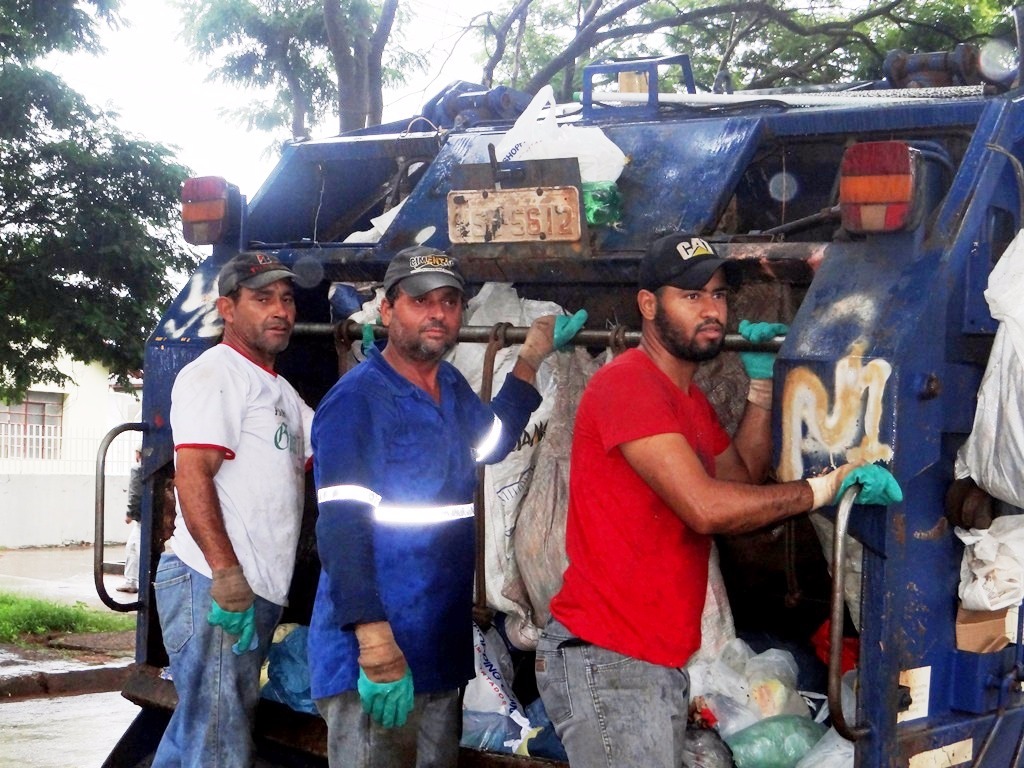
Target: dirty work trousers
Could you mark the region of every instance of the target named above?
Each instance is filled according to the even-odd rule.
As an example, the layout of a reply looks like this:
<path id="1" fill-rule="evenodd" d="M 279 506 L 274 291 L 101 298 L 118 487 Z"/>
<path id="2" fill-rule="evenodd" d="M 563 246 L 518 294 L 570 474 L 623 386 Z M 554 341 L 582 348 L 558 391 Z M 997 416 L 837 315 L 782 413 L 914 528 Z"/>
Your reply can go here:
<path id="1" fill-rule="evenodd" d="M 642 766 L 646 768 L 678 768 L 682 763 L 688 711 L 689 679 L 685 670 L 652 664 L 587 643 L 575 637 L 564 625 L 552 618 L 540 636 L 536 658 L 536 677 L 544 706 L 566 751 L 572 768 L 620 768 L 624 766 Z"/>
<path id="2" fill-rule="evenodd" d="M 459 690 L 415 695 L 414 707 L 403 727 L 384 729 L 363 712 L 361 701 L 356 690 L 314 701 L 328 727 L 328 755 L 331 768 L 456 768 L 462 717 Z"/>
<path id="3" fill-rule="evenodd" d="M 153 768 L 251 768 L 254 759 L 252 726 L 259 695 L 260 668 L 267 655 L 274 631 L 283 608 L 259 597 L 255 600 L 258 648 L 236 656 L 231 647 L 239 639 L 206 621 L 212 603 L 209 592 L 212 581 L 185 565 L 175 555 L 166 553 L 161 556 L 154 583 L 158 613 L 178 702 L 152 763 Z"/>

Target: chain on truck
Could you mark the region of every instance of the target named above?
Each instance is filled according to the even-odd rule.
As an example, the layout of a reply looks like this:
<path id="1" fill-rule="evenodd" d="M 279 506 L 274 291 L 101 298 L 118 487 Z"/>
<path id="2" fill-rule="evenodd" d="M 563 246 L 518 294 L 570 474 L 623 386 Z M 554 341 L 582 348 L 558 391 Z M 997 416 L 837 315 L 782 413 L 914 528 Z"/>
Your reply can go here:
<path id="1" fill-rule="evenodd" d="M 287 146 L 273 172 L 250 200 L 221 178 L 191 179 L 183 187 L 184 230 L 190 243 L 212 245 L 212 252 L 167 309 L 146 346 L 142 423 L 119 426 L 104 441 L 96 472 L 103 474 L 103 449 L 122 430 L 143 431 L 144 511 L 140 585 L 135 666 L 122 694 L 142 710 L 105 765 L 147 765 L 176 701 L 155 610 L 151 579 L 174 513 L 167 491 L 173 474 L 173 443 L 168 422 L 171 385 L 178 370 L 218 340 L 215 278 L 221 265 L 242 250 L 270 252 L 296 271 L 297 325 L 289 348 L 277 358 L 279 370 L 314 408 L 347 365 L 365 326 L 348 317 L 372 297 L 391 255 L 412 244 L 427 244 L 458 255 L 472 294 L 488 283 L 511 284 L 519 297 L 588 310 L 590 320 L 575 342 L 592 357 L 637 343 L 636 266 L 650 240 L 675 230 L 699 234 L 742 267 L 744 278 L 729 315 L 789 323 L 774 369 L 773 433 L 775 474 L 779 480 L 799 479 L 854 457 L 887 464 L 904 490 L 904 501 L 889 507 L 840 505 L 825 512 L 834 540 L 822 547 L 806 517 L 755 534 L 719 539 L 722 570 L 737 631 L 807 648 L 814 631 L 830 623 L 823 691 L 837 708 L 843 644 L 856 640 L 856 710 L 832 717 L 854 748 L 856 767 L 1021 764 L 1023 647 L 1017 627 L 1004 649 L 983 653 L 957 646 L 957 586 L 963 548 L 942 514 L 956 452 L 973 426 L 974 402 L 996 327 L 983 295 L 989 273 L 1024 222 L 1024 101 L 1019 70 L 995 76 L 980 71 L 977 50 L 962 45 L 950 54 L 891 54 L 885 80 L 809 88 L 723 93 L 697 92 L 686 55 L 588 66 L 579 104 L 549 106 L 528 126 L 599 133 L 624 159 L 615 179 L 594 179 L 588 163 L 565 142 L 539 159 L 524 150 L 505 159 L 498 150 L 532 102 L 531 95 L 455 82 L 408 120 Z M 324 722 L 276 702 L 260 703 L 256 739 L 266 765 L 327 765 Z M 308 624 L 319 566 L 313 533 L 316 505 L 310 487 L 286 622 Z M 735 354 L 716 360 L 709 395 L 728 427 L 747 387 Z M 503 347 L 523 341 L 522 326 L 469 323 L 459 334 L 462 343 L 486 345 L 485 370 Z M 495 754 L 463 747 L 460 765 L 551 765 L 540 757 Z M 493 576 L 479 566 L 477 617 L 486 621 L 501 598 L 480 587 Z M 503 521 L 477 505 L 482 543 Z M 661 93 L 658 80 L 681 71 L 679 93 Z M 727 353 L 744 343 L 734 332 L 727 336 Z M 512 683 L 525 700 L 529 680 Z M 852 567 L 828 570 L 831 558 Z M 96 578 L 104 602 L 116 605 Z"/>

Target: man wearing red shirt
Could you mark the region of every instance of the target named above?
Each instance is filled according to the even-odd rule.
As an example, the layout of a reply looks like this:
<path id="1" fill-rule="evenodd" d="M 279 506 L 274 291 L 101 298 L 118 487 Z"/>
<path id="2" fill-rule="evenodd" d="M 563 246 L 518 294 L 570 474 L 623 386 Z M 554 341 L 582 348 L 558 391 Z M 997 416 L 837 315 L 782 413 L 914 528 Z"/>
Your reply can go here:
<path id="1" fill-rule="evenodd" d="M 681 668 L 700 645 L 700 621 L 706 592 L 710 534 L 749 531 L 832 502 L 838 491 L 866 470 L 888 474 L 882 467 L 862 467 L 848 479 L 854 465 L 847 464 L 822 477 L 761 487 L 769 468 L 773 353 L 741 353 L 751 382 L 747 407 L 733 439 L 724 431 L 706 397 L 692 381 L 699 364 L 718 355 L 726 331 L 728 290 L 738 284 L 737 265 L 718 257 L 706 241 L 680 232 L 654 241 L 640 265 L 638 304 L 642 319 L 642 343 L 597 371 L 583 395 L 576 418 L 571 459 L 567 544 L 569 564 L 537 650 L 537 677 L 543 702 L 574 768 L 635 765 L 650 768 L 681 766 L 688 706 L 688 677 Z M 785 325 L 743 322 L 739 331 L 750 340 L 763 341 L 787 331 Z"/>

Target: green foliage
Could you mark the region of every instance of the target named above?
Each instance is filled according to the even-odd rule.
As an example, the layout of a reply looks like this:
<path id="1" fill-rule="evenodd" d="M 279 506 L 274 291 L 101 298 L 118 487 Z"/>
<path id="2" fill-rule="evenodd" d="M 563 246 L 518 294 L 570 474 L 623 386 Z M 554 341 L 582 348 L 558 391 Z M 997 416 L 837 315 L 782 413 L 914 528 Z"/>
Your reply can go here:
<path id="1" fill-rule="evenodd" d="M 880 78 L 886 53 L 898 48 L 911 52 L 951 51 L 960 42 L 980 44 L 991 38 L 1010 38 L 1013 0 L 984 0 L 968 4 L 954 0 L 895 0 L 848 5 L 836 0 L 811 0 L 798 4 L 776 0 L 708 4 L 702 0 L 619 0 L 586 4 L 568 3 L 563 0 L 531 0 L 524 17 L 510 26 L 500 60 L 490 62 L 497 81 L 533 92 L 548 81 L 564 94 L 580 88 L 583 65 L 597 61 L 688 53 L 699 88 L 711 89 L 721 68 L 730 72 L 735 89 L 804 85 Z M 501 49 L 500 30 L 514 8 L 523 13 L 523 3 L 509 2 L 479 26 L 488 54 Z M 573 80 L 572 89 L 561 86 L 567 77 Z M 662 81 L 662 87 L 675 84 L 671 77 Z"/>
<path id="2" fill-rule="evenodd" d="M 0 303 L 8 320 L 0 326 L 0 399 L 17 400 L 32 382 L 61 382 L 65 377 L 54 365 L 62 352 L 85 362 L 100 361 L 123 379 L 142 365 L 145 338 L 158 318 L 158 308 L 172 298 L 170 271 L 190 271 L 197 259 L 183 245 L 178 232 L 178 200 L 187 169 L 174 162 L 168 148 L 129 136 L 115 126 L 116 115 L 95 110 L 57 77 L 33 64 L 44 47 L 34 37 L 19 48 L 17 36 L 55 22 L 46 14 L 32 23 L 0 16 L 0 23 L 10 34 L 3 40 L 6 49 L 19 52 L 0 62 L 0 241 Z M 64 47 L 69 39 L 94 39 L 91 19 L 76 11 L 62 20 L 74 31 L 55 30 L 50 47 Z M 17 12 L 20 5 L 49 10 L 71 4 L 3 3 L 4 14 Z M 104 7 L 116 7 L 116 3 L 95 3 Z"/>
<path id="3" fill-rule="evenodd" d="M 135 616 L 91 610 L 81 603 L 69 606 L 38 599 L 0 592 L 0 642 L 18 642 L 25 635 L 47 635 L 57 633 L 73 633 L 123 631 L 135 629 Z"/>
<path id="4" fill-rule="evenodd" d="M 246 116 L 250 126 L 262 129 L 289 127 L 294 138 L 303 138 L 309 126 L 323 119 L 335 104 L 337 91 L 330 74 L 332 66 L 326 52 L 328 42 L 324 25 L 322 0 L 294 0 L 288 3 L 242 0 L 180 0 L 176 3 L 184 20 L 184 33 L 193 51 L 201 56 L 219 58 L 211 76 L 224 82 L 263 90 L 268 96 L 262 100 L 256 99 L 250 114 Z"/>
<path id="5" fill-rule="evenodd" d="M 97 18 L 110 24 L 116 24 L 120 0 L 52 0 L 48 3 L 34 0 L 0 0 L 0 62 L 14 61 L 26 63 L 53 51 L 71 52 L 79 49 L 95 52 L 100 48 L 96 29 L 91 19 L 88 6 Z"/>

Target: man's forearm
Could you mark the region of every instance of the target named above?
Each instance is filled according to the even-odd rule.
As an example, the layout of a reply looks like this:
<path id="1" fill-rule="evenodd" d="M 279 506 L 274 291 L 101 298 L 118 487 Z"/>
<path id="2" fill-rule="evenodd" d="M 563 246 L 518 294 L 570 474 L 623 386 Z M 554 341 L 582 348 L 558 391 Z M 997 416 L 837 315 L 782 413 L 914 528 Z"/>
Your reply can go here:
<path id="1" fill-rule="evenodd" d="M 175 479 L 175 484 L 186 526 L 213 570 L 231 567 L 239 564 L 225 527 L 213 477 L 191 471 L 181 473 L 180 468 Z"/>
<path id="2" fill-rule="evenodd" d="M 733 445 L 747 469 L 752 483 L 759 484 L 766 480 L 770 467 L 772 445 L 771 438 L 771 412 L 748 401 L 739 425 L 733 439 Z"/>

